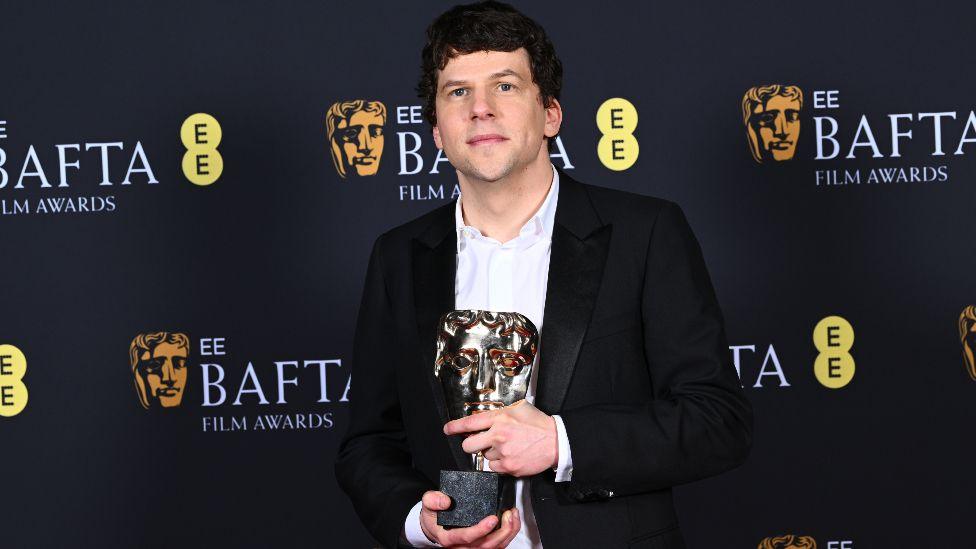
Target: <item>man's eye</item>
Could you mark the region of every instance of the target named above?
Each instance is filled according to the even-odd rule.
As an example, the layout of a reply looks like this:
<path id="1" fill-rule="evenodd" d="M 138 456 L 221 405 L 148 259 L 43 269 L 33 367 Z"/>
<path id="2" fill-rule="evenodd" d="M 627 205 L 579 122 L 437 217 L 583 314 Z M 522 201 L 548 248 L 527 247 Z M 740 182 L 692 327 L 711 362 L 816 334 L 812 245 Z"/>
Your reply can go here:
<path id="1" fill-rule="evenodd" d="M 501 89 L 501 91 L 510 91 L 515 88 L 512 84 L 506 83 L 503 83 L 499 84 L 499 89 Z"/>
<path id="2" fill-rule="evenodd" d="M 466 91 L 466 88 L 456 88 L 450 92 L 450 96 L 451 95 L 455 97 L 460 97 L 464 95 Z"/>

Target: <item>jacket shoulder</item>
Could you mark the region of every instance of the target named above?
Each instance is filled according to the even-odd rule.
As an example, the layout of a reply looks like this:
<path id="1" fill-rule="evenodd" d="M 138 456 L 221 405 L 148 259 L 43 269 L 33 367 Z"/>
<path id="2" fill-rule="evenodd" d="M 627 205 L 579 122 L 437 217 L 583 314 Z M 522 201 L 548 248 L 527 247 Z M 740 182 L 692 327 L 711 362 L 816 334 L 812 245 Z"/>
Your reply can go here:
<path id="1" fill-rule="evenodd" d="M 438 240 L 448 234 L 454 226 L 455 199 L 403 224 L 394 227 L 381 234 L 377 239 L 377 245 L 381 247 L 381 252 L 394 254 L 398 251 L 404 252 L 410 249 L 412 239 Z"/>
<path id="2" fill-rule="evenodd" d="M 580 183 L 589 197 L 594 209 L 601 220 L 605 223 L 634 228 L 651 228 L 660 214 L 665 211 L 676 210 L 680 211 L 680 207 L 673 202 L 659 197 L 641 194 L 584 183 Z"/>

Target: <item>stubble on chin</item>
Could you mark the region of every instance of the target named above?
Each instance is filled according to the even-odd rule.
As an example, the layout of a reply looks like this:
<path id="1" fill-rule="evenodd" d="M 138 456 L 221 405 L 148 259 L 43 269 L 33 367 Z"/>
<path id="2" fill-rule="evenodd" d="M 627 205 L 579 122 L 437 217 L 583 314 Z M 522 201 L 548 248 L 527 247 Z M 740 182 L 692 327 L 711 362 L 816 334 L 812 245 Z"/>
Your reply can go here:
<path id="1" fill-rule="evenodd" d="M 514 158 L 509 158 L 498 164 L 492 164 L 480 166 L 468 159 L 464 160 L 454 167 L 468 179 L 486 182 L 494 182 L 505 178 L 512 174 L 515 169 L 516 162 Z"/>

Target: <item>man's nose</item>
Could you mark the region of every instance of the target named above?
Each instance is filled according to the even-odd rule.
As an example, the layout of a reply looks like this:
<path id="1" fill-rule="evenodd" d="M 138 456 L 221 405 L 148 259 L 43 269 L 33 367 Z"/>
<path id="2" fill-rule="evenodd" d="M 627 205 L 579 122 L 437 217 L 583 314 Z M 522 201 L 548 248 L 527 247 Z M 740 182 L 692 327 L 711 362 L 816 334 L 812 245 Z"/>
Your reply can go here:
<path id="1" fill-rule="evenodd" d="M 471 119 L 487 119 L 494 118 L 494 103 L 491 97 L 487 92 L 478 90 L 472 90 L 471 113 Z"/>

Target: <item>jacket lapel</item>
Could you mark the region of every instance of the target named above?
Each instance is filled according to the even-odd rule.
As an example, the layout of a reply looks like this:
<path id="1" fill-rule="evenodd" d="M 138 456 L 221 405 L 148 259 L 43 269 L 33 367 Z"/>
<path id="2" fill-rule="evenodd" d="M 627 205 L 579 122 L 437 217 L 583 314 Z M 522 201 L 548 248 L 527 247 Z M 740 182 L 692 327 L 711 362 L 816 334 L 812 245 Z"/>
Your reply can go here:
<path id="1" fill-rule="evenodd" d="M 583 186 L 560 171 L 560 186 L 552 242 L 544 317 L 540 346 L 540 364 L 535 403 L 536 407 L 549 414 L 557 413 L 561 410 L 576 364 L 583 338 L 590 320 L 600 286 L 613 226 L 602 224 Z"/>
<path id="2" fill-rule="evenodd" d="M 434 367 L 437 324 L 441 315 L 455 309 L 455 289 L 457 237 L 454 227 L 453 202 L 448 206 L 442 207 L 443 213 L 438 212 L 430 226 L 413 241 L 413 281 L 419 345 L 422 357 L 422 375 L 427 379 L 442 425 L 449 420 L 443 391 L 434 373 Z M 471 470 L 471 456 L 461 449 L 462 436 L 452 436 L 447 438 L 453 455 L 461 470 Z"/>

